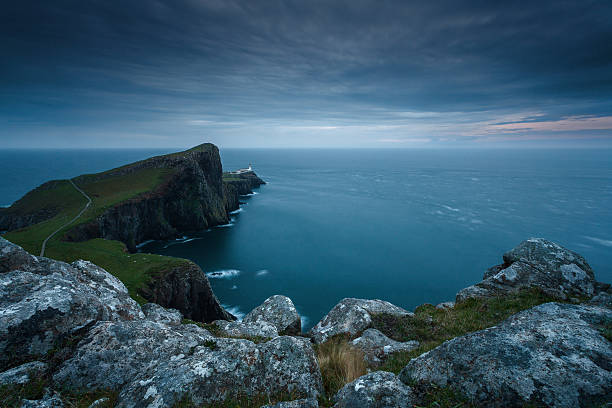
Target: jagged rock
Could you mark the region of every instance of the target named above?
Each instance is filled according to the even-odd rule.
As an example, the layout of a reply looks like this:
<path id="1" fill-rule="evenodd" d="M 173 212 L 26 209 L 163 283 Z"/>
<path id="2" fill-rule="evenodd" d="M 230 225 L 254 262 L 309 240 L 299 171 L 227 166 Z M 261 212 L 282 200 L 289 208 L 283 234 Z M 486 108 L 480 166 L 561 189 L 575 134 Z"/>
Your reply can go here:
<path id="1" fill-rule="evenodd" d="M 450 309 L 454 308 L 455 304 L 455 302 L 453 301 L 446 301 L 448 302 L 443 302 L 436 305 L 435 307 L 438 309 L 443 310 Z"/>
<path id="2" fill-rule="evenodd" d="M 382 371 L 377 371 L 365 375 L 346 385 L 338 392 L 334 398 L 335 403 L 334 408 L 386 408 L 390 407 L 399 408 L 412 408 L 413 394 L 411 388 L 400 381 L 393 373 Z"/>
<path id="3" fill-rule="evenodd" d="M 272 405 L 265 405 L 260 408 L 318 408 L 319 406 L 317 399 L 309 398 L 307 399 L 302 399 L 291 401 L 280 402 L 276 404 Z"/>
<path id="4" fill-rule="evenodd" d="M 593 305 L 603 306 L 605 307 L 612 308 L 612 293 L 608 292 L 604 292 L 602 291 L 588 301 L 588 304 Z"/>
<path id="5" fill-rule="evenodd" d="M 236 318 L 224 309 L 213 292 L 207 277 L 200 267 L 192 262 L 185 262 L 184 264 L 165 271 L 149 282 L 147 287 L 142 290 L 142 295 L 151 302 L 159 304 L 164 307 L 177 309 L 188 319 L 205 322 L 211 322 L 215 320 L 235 320 Z"/>
<path id="6" fill-rule="evenodd" d="M 373 328 L 369 328 L 359 337 L 352 341 L 353 345 L 363 351 L 366 361 L 371 364 L 379 364 L 390 354 L 402 351 L 410 351 L 418 347 L 419 343 L 418 341 L 399 342 L 389 338 L 378 330 Z"/>
<path id="7" fill-rule="evenodd" d="M 108 397 L 104 397 L 97 400 L 90 404 L 88 408 L 96 408 L 100 407 L 105 406 L 109 403 L 110 399 Z"/>
<path id="8" fill-rule="evenodd" d="M 9 266 L 10 271 L 0 274 L 0 368 L 4 368 L 13 356 L 23 359 L 43 355 L 64 337 L 81 331 L 101 320 L 139 319 L 144 317 L 138 304 L 129 297 L 127 289 L 118 279 L 90 262 L 79 261 L 69 264 L 45 258 L 27 257 L 24 250 L 0 237 L 0 265 Z M 15 260 L 27 260 L 20 264 Z"/>
<path id="9" fill-rule="evenodd" d="M 254 309 L 245 316 L 242 321 L 245 323 L 258 322 L 266 322 L 270 323 L 276 327 L 278 333 L 290 335 L 299 335 L 301 332 L 301 319 L 291 299 L 285 296 L 279 295 L 274 295 L 265 300 L 262 304 Z"/>
<path id="10" fill-rule="evenodd" d="M 593 271 L 584 258 L 578 254 L 552 242 L 539 238 L 532 238 L 523 242 L 503 256 L 504 263 L 490 268 L 485 273 L 482 281 L 474 285 L 461 290 L 456 297 L 456 301 L 460 302 L 470 298 L 487 297 L 517 292 L 523 289 L 532 288 L 538 288 L 549 295 L 562 299 L 592 297 L 596 283 Z"/>
<path id="11" fill-rule="evenodd" d="M 411 360 L 399 375 L 403 382 L 421 381 L 455 389 L 475 402 L 488 406 L 507 407 L 518 407 L 528 403 L 556 407 L 573 407 L 586 406 L 601 399 L 609 401 L 612 391 L 612 343 L 601 335 L 599 327 L 612 319 L 612 311 L 602 307 L 548 303 L 524 311 L 512 316 L 497 326 L 449 340 L 431 351 Z"/>
<path id="12" fill-rule="evenodd" d="M 173 326 L 147 320 L 117 322 L 100 322 L 90 330 L 89 335 L 80 342 L 72 358 L 63 363 L 54 376 L 55 382 L 72 389 L 91 388 L 106 388 L 119 391 L 119 406 L 139 407 L 150 406 L 171 406 L 187 394 L 195 404 L 209 403 L 243 395 L 250 396 L 267 393 L 272 394 L 291 393 L 298 396 L 316 398 L 322 391 L 321 377 L 317 361 L 311 345 L 307 339 L 285 336 L 278 337 L 265 343 L 256 344 L 248 340 L 213 337 L 208 331 L 192 324 Z"/>
<path id="13" fill-rule="evenodd" d="M 278 336 L 278 332 L 275 326 L 265 321 L 247 322 L 243 322 L 234 321 L 232 322 L 221 320 L 213 322 L 215 325 L 228 336 L 233 337 L 254 337 L 273 338 Z"/>
<path id="14" fill-rule="evenodd" d="M 157 304 L 153 303 L 147 303 L 142 306 L 142 310 L 147 319 L 169 325 L 177 325 L 181 324 L 182 318 L 182 314 L 178 310 L 169 308 L 165 308 Z"/>
<path id="15" fill-rule="evenodd" d="M 37 361 L 33 361 L 13 368 L 2 373 L 0 373 L 0 385 L 17 384 L 24 384 L 28 382 L 32 379 L 41 376 L 48 368 L 47 364 Z"/>
<path id="16" fill-rule="evenodd" d="M 371 326 L 372 323 L 371 314 L 390 314 L 396 316 L 414 315 L 412 313 L 390 303 L 382 300 L 373 300 L 349 298 L 345 298 L 338 303 L 328 314 L 311 329 L 310 333 L 315 343 L 322 343 L 334 335 L 343 334 L 355 335 Z"/>
<path id="17" fill-rule="evenodd" d="M 49 390 L 48 389 L 42 399 L 38 400 L 22 400 L 21 408 L 63 408 L 64 405 L 60 397 L 56 392 Z"/>

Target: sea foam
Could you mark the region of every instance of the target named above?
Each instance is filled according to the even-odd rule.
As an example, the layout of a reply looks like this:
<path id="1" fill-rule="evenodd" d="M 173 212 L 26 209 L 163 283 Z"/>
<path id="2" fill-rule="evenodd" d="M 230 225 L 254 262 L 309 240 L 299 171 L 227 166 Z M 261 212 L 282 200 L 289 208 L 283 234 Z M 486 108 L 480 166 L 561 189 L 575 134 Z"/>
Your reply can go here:
<path id="1" fill-rule="evenodd" d="M 211 278 L 222 279 L 230 279 L 237 276 L 241 273 L 239 270 L 231 269 L 227 269 L 229 270 L 223 270 L 208 272 L 206 274 L 207 277 L 213 279 Z"/>

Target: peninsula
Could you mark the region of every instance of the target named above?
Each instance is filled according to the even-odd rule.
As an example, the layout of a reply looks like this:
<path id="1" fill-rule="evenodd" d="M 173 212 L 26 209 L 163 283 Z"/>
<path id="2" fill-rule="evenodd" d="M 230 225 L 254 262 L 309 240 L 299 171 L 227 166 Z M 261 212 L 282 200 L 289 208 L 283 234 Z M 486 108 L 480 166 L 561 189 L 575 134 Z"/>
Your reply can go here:
<path id="1" fill-rule="evenodd" d="M 0 230 L 8 231 L 3 237 L 31 252 L 67 262 L 83 259 L 97 264 L 116 276 L 126 285 L 131 296 L 141 304 L 149 301 L 180 310 L 187 318 L 204 321 L 231 317 L 219 304 L 213 294 L 206 277 L 199 267 L 189 260 L 135 252 L 138 244 L 148 240 L 167 240 L 229 222 L 229 212 L 238 209 L 240 196 L 251 193 L 252 189 L 266 183 L 252 171 L 236 173 L 223 173 L 218 148 L 211 144 L 202 144 L 186 151 L 154 157 L 100 173 L 83 175 L 67 180 L 52 180 L 31 191 L 7 209 L 0 209 Z"/>

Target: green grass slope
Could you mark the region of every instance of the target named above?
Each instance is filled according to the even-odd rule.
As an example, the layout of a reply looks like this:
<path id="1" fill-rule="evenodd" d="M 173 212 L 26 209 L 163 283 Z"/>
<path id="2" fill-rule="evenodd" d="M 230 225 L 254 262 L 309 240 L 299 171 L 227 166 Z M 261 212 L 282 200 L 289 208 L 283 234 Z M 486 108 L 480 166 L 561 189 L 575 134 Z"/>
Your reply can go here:
<path id="1" fill-rule="evenodd" d="M 161 271 L 190 262 L 182 259 L 149 254 L 129 253 L 122 242 L 98 239 L 81 242 L 68 242 L 61 239 L 65 233 L 76 226 L 93 221 L 110 207 L 122 202 L 151 192 L 164 184 L 174 173 L 175 169 L 161 168 L 140 168 L 126 174 L 120 172 L 137 163 L 102 173 L 76 177 L 72 181 L 91 198 L 92 204 L 75 223 L 65 225 L 84 208 L 87 201 L 67 180 L 54 181 L 30 192 L 7 210 L 13 213 L 20 214 L 28 214 L 40 211 L 58 212 L 52 218 L 24 228 L 6 233 L 3 237 L 36 255 L 40 253 L 42 242 L 53 232 L 64 225 L 62 229 L 48 241 L 45 256 L 55 259 L 70 262 L 80 259 L 88 260 L 104 268 L 116 276 L 126 285 L 132 297 L 141 303 L 146 301 L 137 292 L 146 285 L 150 278 Z"/>

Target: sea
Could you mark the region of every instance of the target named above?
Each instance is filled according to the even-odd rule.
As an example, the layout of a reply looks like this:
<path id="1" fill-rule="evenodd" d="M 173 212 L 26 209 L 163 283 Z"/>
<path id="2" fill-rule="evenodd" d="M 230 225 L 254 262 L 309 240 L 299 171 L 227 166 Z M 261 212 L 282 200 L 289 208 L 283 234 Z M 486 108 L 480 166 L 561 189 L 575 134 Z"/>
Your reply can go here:
<path id="1" fill-rule="evenodd" d="M 457 291 L 482 279 L 485 268 L 502 262 L 502 254 L 525 239 L 536 236 L 552 240 L 583 255 L 592 266 L 599 281 L 612 282 L 612 150 L 558 149 L 221 149 L 224 169 L 230 170 L 253 165 L 255 172 L 268 183 L 243 198 L 241 208 L 231 215 L 231 223 L 174 240 L 142 244 L 140 251 L 193 259 L 208 275 L 214 291 L 221 303 L 239 318 L 273 294 L 290 296 L 302 316 L 304 329 L 310 328 L 344 297 L 383 299 L 410 310 L 421 304 L 453 300 Z M 100 171 L 148 157 L 181 149 L 98 150 L 0 150 L 0 205 L 9 205 L 33 188 L 50 179 L 59 179 Z"/>

